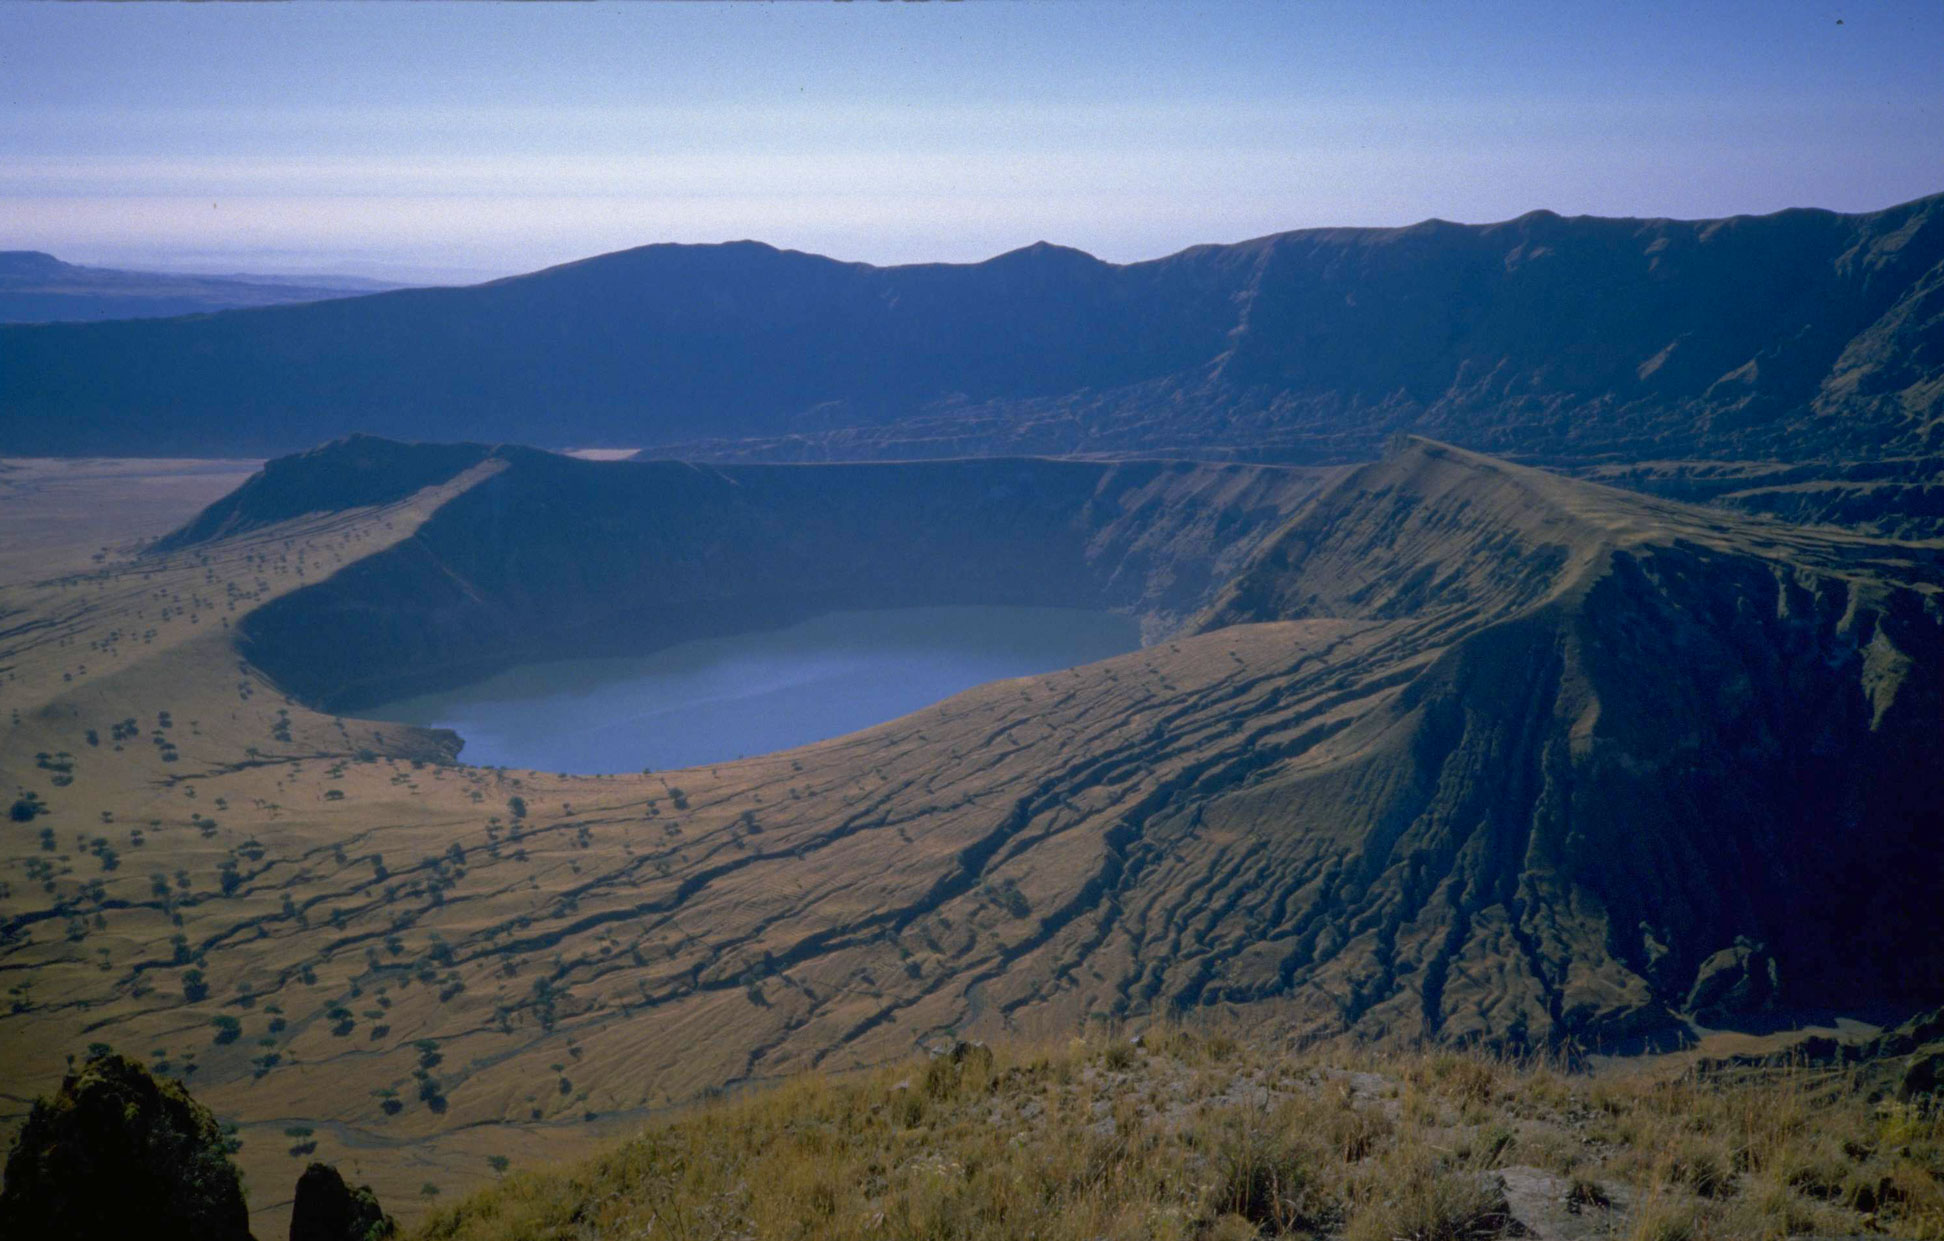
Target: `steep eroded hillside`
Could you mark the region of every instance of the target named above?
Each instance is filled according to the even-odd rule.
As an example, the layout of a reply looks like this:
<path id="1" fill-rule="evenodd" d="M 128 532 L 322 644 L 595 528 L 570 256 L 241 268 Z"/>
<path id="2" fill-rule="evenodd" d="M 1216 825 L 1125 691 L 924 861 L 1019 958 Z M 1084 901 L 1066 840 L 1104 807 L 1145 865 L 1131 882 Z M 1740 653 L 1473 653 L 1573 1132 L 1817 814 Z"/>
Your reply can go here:
<path id="1" fill-rule="evenodd" d="M 0 1060 L 44 1078 L 89 1040 L 143 1048 L 245 1128 L 244 1168 L 287 1182 L 278 1131 L 300 1116 L 326 1160 L 386 1146 L 415 1152 L 377 1190 L 405 1202 L 432 1167 L 464 1185 L 495 1155 L 552 1158 L 700 1090 L 801 1069 L 879 1063 L 948 1033 L 1069 1031 L 1081 1019 L 1211 1007 L 1288 1030 L 1588 1046 L 1809 1005 L 1913 1007 L 1944 992 L 1934 807 L 1941 803 L 1939 551 L 1729 516 L 1411 441 L 1381 461 L 1333 476 L 1244 468 L 1020 462 L 744 469 L 580 463 L 503 449 L 413 495 L 250 525 L 290 507 L 267 493 L 228 505 L 203 539 L 61 582 L 8 586 L 6 780 L 39 803 L 1 846 L 0 961 L 30 979 L 0 1018 Z M 762 624 L 817 583 L 848 607 L 986 590 L 1072 591 L 1150 619 L 1148 647 L 1099 664 L 984 686 L 877 728 L 781 754 L 677 772 L 575 778 L 443 764 L 440 738 L 317 711 L 314 702 L 412 673 L 380 646 L 400 635 L 489 664 L 601 640 L 659 641 L 693 614 Z"/>

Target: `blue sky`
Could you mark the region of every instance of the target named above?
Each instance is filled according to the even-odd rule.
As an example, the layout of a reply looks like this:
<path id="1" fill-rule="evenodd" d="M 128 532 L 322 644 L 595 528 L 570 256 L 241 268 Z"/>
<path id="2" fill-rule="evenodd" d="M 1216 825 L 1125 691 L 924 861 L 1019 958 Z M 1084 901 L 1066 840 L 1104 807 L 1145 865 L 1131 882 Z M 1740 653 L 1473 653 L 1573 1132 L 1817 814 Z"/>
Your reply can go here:
<path id="1" fill-rule="evenodd" d="M 1043 238 L 1123 261 L 1304 226 L 1503 219 L 1540 206 L 1569 214 L 1709 216 L 1804 205 L 1867 211 L 1944 188 L 1944 3 L 1412 3 L 858 3 L 843 4 L 0 5 L 0 248 L 39 248 L 81 262 L 201 270 L 337 270 L 420 279 L 502 274 L 652 241 L 760 240 L 865 261 L 973 260 Z"/>

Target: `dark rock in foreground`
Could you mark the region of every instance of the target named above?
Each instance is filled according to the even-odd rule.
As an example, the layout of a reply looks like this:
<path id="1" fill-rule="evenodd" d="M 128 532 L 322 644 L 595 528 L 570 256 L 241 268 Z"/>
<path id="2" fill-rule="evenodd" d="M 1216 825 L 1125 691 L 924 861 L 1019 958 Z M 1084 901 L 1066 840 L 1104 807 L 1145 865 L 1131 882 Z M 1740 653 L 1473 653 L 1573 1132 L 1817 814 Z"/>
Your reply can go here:
<path id="1" fill-rule="evenodd" d="M 141 1063 L 113 1053 L 99 1056 L 66 1077 L 52 1099 L 38 1099 L 8 1159 L 0 1199 L 0 1235 L 18 1241 L 130 1241 L 251 1241 L 244 1191 L 215 1118 L 176 1082 L 155 1079 Z"/>
<path id="2" fill-rule="evenodd" d="M 396 1235 L 396 1224 L 382 1209 L 369 1186 L 350 1187 L 334 1166 L 313 1161 L 297 1182 L 290 1232 L 290 1241 L 382 1241 Z"/>

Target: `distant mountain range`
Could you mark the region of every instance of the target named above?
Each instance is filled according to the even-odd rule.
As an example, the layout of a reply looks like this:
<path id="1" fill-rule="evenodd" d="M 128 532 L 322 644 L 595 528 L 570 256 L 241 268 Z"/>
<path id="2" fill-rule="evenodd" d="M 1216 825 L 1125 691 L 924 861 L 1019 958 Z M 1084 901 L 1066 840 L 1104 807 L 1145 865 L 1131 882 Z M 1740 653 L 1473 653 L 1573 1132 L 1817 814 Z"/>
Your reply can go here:
<path id="1" fill-rule="evenodd" d="M 211 275 L 130 271 L 71 264 L 39 251 L 0 251 L 0 323 L 41 323 L 166 317 L 339 298 L 397 288 L 397 284 L 354 276 L 322 275 L 300 276 L 243 274 Z"/>
<path id="2" fill-rule="evenodd" d="M 1121 266 L 1043 243 L 976 264 L 869 267 L 747 242 L 707 246 L 653 245 L 472 287 L 410 290 L 172 320 L 0 327 L 0 443 L 29 452 L 280 453 L 356 430 L 395 436 L 646 446 L 716 458 L 835 459 L 1032 452 L 1221 457 L 1321 462 L 1369 459 L 1394 432 L 1426 433 L 1472 448 L 1560 462 L 1702 457 L 1802 459 L 1944 453 L 1944 195 L 1860 216 L 1809 210 L 1708 221 L 1565 218 L 1539 211 L 1502 224 L 1298 231 Z"/>

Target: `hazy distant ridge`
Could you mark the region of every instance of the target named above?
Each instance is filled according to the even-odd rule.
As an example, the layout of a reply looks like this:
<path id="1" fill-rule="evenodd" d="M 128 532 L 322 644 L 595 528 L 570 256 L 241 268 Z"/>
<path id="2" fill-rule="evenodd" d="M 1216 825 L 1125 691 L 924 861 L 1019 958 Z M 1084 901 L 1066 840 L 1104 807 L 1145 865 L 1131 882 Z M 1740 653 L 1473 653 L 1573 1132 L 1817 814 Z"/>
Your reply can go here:
<path id="1" fill-rule="evenodd" d="M 0 323 L 40 323 L 164 317 L 337 298 L 396 288 L 396 284 L 360 277 L 329 275 L 295 276 L 240 273 L 215 275 L 131 271 L 71 264 L 39 251 L 0 251 Z"/>
<path id="2" fill-rule="evenodd" d="M 21 452 L 282 452 L 355 430 L 407 437 L 671 445 L 714 453 L 790 456 L 906 456 L 972 452 L 1235 453 L 1285 461 L 1368 458 L 1387 434 L 1410 429 L 1489 451 L 1591 457 L 1823 455 L 1936 452 L 1944 442 L 1944 196 L 1862 216 L 1803 210 L 1714 221 L 1619 220 L 1534 213 L 1500 224 L 1299 231 L 1122 266 L 1042 243 L 977 264 L 875 268 L 744 242 L 713 246 L 654 245 L 465 289 L 424 289 L 170 321 L 0 328 L 0 437 Z"/>

